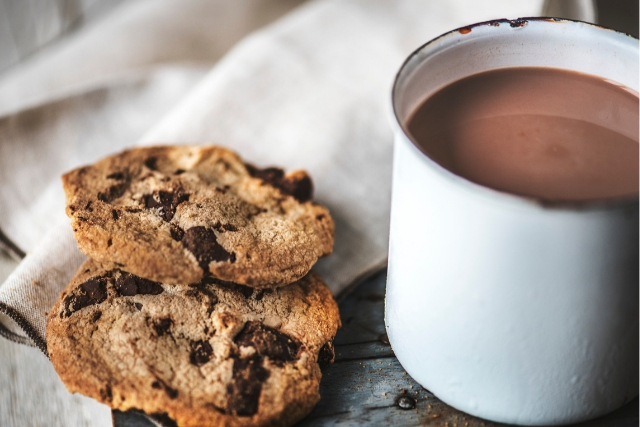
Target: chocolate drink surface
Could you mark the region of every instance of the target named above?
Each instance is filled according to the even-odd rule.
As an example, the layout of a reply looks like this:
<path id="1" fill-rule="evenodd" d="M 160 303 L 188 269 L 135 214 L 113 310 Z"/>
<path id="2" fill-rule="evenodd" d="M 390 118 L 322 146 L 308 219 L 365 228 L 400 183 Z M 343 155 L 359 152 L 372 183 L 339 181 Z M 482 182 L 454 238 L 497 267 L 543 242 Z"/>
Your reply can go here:
<path id="1" fill-rule="evenodd" d="M 412 114 L 405 124 L 411 137 L 425 154 L 450 171 L 471 181 L 499 190 L 550 201 L 582 201 L 634 197 L 638 196 L 639 153 L 638 138 L 639 114 L 637 93 L 611 82 L 584 74 L 556 69 L 523 67 L 493 70 L 466 77 L 443 88 L 425 100 Z"/>

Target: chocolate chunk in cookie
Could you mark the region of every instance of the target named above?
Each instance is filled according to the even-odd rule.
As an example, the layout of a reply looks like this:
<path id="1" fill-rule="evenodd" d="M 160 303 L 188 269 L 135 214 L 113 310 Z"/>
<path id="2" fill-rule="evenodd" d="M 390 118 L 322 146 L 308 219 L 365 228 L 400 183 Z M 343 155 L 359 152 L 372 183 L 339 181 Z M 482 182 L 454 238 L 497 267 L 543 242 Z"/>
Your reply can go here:
<path id="1" fill-rule="evenodd" d="M 121 272 L 115 282 L 115 288 L 122 296 L 132 296 L 140 294 L 147 294 L 156 295 L 162 293 L 163 289 L 160 283 L 155 282 L 145 279 L 136 276 L 125 272 Z"/>
<path id="2" fill-rule="evenodd" d="M 74 291 L 64 299 L 64 306 L 65 310 L 60 314 L 67 317 L 77 311 L 89 306 L 103 302 L 107 297 L 106 287 L 107 279 L 103 277 L 93 277 L 76 287 Z"/>
<path id="3" fill-rule="evenodd" d="M 259 169 L 252 165 L 246 164 L 248 170 L 251 175 L 262 180 L 271 185 L 279 189 L 283 192 L 292 196 L 300 202 L 305 202 L 312 199 L 313 189 L 312 181 L 306 173 L 296 173 L 286 177 L 282 169 L 272 167 L 263 169 Z"/>
<path id="4" fill-rule="evenodd" d="M 189 250 L 196 258 L 199 264 L 204 271 L 211 262 L 227 261 L 231 263 L 235 262 L 235 254 L 227 252 L 217 241 L 216 236 L 213 231 L 203 227 L 198 226 L 187 229 L 184 233 L 181 241 L 185 248 Z"/>
<path id="5" fill-rule="evenodd" d="M 266 326 L 260 322 L 252 321 L 246 323 L 241 332 L 235 337 L 236 345 L 255 348 L 256 352 L 263 356 L 267 356 L 272 359 L 280 362 L 293 361 L 296 357 L 299 345 L 289 336 L 273 328 Z"/>
<path id="6" fill-rule="evenodd" d="M 199 366 L 204 364 L 208 362 L 211 358 L 213 353 L 213 349 L 211 345 L 208 341 L 204 340 L 200 340 L 194 341 L 191 344 L 192 349 L 190 355 L 190 362 L 194 365 Z"/>
<path id="7" fill-rule="evenodd" d="M 269 371 L 262 366 L 263 362 L 262 356 L 254 355 L 244 359 L 238 358 L 233 358 L 233 370 L 231 383 L 227 385 L 227 391 L 229 395 L 227 408 L 230 414 L 242 416 L 251 416 L 258 412 L 259 399 L 262 389 L 262 385 L 269 375 Z"/>
<path id="8" fill-rule="evenodd" d="M 175 213 L 177 206 L 181 203 L 189 200 L 189 193 L 185 193 L 179 188 L 175 191 L 156 191 L 153 193 L 143 197 L 145 207 L 150 209 L 153 208 L 157 208 L 161 217 L 166 221 L 171 221 Z"/>

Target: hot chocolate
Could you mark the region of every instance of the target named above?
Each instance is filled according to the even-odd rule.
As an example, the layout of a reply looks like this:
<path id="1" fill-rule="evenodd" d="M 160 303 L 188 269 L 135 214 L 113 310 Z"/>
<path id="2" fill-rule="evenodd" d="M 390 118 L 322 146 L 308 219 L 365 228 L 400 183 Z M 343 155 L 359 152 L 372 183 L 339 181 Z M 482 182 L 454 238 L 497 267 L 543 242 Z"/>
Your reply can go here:
<path id="1" fill-rule="evenodd" d="M 639 156 L 638 133 L 639 122 L 638 95 L 629 89 L 595 77 L 559 69 L 522 67 L 493 70 L 464 78 L 443 88 L 428 98 L 414 111 L 405 124 L 411 136 L 422 151 L 438 163 L 458 175 L 480 184 L 507 192 L 554 201 L 573 201 L 607 199 L 621 197 L 638 197 Z"/>

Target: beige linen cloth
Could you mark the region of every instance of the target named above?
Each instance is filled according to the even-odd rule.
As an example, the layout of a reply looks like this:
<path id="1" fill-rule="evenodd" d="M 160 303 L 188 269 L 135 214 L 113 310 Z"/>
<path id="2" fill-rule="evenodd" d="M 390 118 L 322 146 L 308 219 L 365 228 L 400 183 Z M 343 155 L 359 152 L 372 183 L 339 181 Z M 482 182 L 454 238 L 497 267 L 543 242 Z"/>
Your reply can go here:
<path id="1" fill-rule="evenodd" d="M 211 68 L 212 64 L 242 36 L 302 2 L 293 0 L 175 1 L 145 0 L 125 3 L 95 24 L 71 35 L 0 77 L 0 240 L 8 252 L 22 259 L 0 288 L 0 334 L 17 342 L 34 345 L 46 353 L 46 314 L 84 257 L 77 248 L 64 209 L 64 198 L 59 177 L 63 172 L 137 144 L 219 144 L 237 151 L 243 158 L 259 166 L 279 165 L 289 170 L 304 168 L 313 176 L 316 200 L 329 208 L 336 222 L 335 252 L 313 267 L 324 277 L 335 295 L 385 263 L 387 252 L 392 148 L 392 136 L 389 125 L 390 91 L 394 75 L 407 55 L 426 41 L 453 28 L 488 19 L 540 15 L 543 1 L 473 0 L 439 1 L 409 0 L 316 0 L 303 4 L 279 20 L 246 37 Z M 63 425 L 94 425 L 91 415 Z"/>

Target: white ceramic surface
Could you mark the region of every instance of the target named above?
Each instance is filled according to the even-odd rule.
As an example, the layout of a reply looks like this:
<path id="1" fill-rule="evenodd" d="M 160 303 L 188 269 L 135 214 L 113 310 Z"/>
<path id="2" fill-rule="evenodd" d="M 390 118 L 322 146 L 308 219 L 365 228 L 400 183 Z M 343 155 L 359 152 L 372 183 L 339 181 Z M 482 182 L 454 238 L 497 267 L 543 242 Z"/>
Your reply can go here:
<path id="1" fill-rule="evenodd" d="M 395 143 L 388 279 L 385 316 L 389 339 L 398 358 L 409 374 L 443 401 L 463 411 L 490 420 L 527 425 L 559 425 L 593 418 L 611 411 L 638 396 L 638 200 L 598 205 L 548 207 L 533 200 L 485 188 L 455 175 L 435 163 L 415 147 L 401 126 L 411 111 L 430 94 L 464 76 L 502 67 L 539 66 L 572 70 L 603 77 L 638 91 L 638 40 L 616 32 L 574 21 L 529 19 L 476 25 L 468 32 L 452 31 L 430 42 L 411 55 L 398 74 L 393 93 Z"/>

